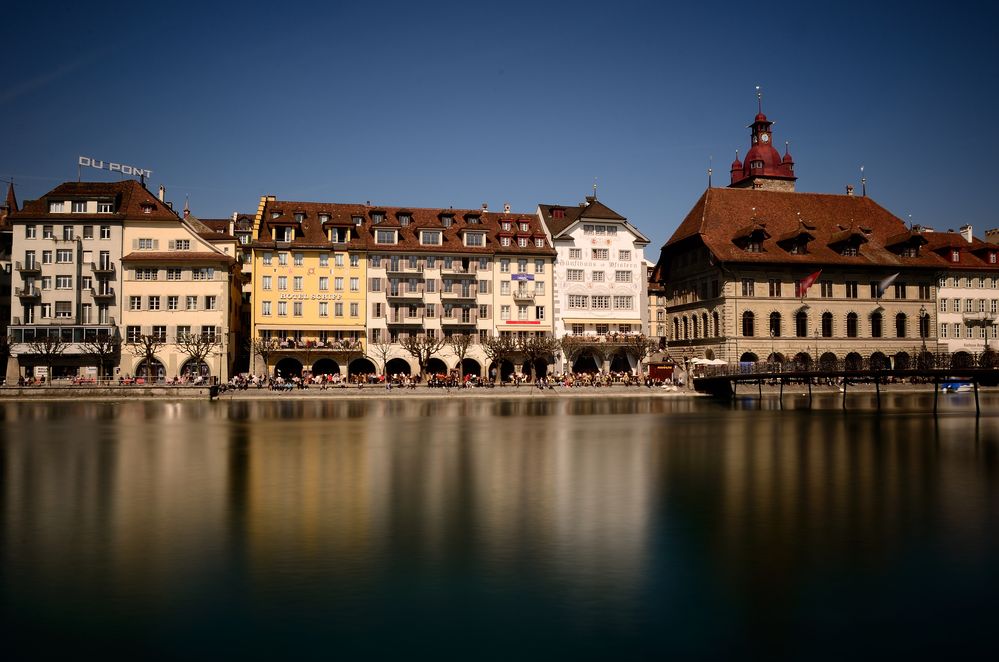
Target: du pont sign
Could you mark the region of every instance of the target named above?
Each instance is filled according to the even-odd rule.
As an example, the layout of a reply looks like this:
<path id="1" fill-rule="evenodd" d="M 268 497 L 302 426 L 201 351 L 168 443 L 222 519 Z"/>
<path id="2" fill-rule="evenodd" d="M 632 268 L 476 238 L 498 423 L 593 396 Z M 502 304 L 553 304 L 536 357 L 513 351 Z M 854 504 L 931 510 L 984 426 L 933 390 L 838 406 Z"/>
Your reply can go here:
<path id="1" fill-rule="evenodd" d="M 78 156 L 78 165 L 100 169 L 105 169 L 111 172 L 119 172 L 125 175 L 145 177 L 151 177 L 151 170 L 140 168 L 135 166 L 100 160 L 84 156 Z"/>

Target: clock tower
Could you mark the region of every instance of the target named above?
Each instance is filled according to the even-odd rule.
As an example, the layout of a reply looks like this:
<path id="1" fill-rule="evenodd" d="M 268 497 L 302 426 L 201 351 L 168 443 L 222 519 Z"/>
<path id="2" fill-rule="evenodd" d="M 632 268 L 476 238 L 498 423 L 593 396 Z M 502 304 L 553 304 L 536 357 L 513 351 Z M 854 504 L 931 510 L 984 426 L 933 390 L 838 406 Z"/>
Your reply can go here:
<path id="1" fill-rule="evenodd" d="M 773 146 L 772 121 L 768 120 L 762 109 L 761 99 L 759 111 L 751 125 L 751 146 L 743 161 L 736 160 L 732 165 L 730 187 L 785 191 L 793 192 L 795 188 L 794 164 L 786 143 L 783 158 Z"/>

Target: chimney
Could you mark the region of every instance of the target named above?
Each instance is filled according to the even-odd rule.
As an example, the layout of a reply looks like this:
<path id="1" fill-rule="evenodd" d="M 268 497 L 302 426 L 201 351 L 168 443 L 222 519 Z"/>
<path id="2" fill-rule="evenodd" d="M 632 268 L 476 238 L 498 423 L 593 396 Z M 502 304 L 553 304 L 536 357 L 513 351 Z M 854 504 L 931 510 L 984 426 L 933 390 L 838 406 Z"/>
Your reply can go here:
<path id="1" fill-rule="evenodd" d="M 854 186 L 850 184 L 846 185 L 846 195 L 851 197 L 854 196 Z"/>
<path id="2" fill-rule="evenodd" d="M 485 202 L 483 203 L 482 204 L 482 211 L 484 212 L 488 212 L 488 204 L 489 203 Z"/>
<path id="3" fill-rule="evenodd" d="M 165 187 L 162 185 L 160 185 L 158 191 L 158 197 L 159 201 L 164 202 L 165 196 Z"/>
<path id="4" fill-rule="evenodd" d="M 960 227 L 959 231 L 962 237 L 969 243 L 971 243 L 973 239 L 972 226 L 969 224 Z"/>
<path id="5" fill-rule="evenodd" d="M 508 203 L 504 203 L 504 213 L 510 213 L 511 207 L 512 206 Z"/>

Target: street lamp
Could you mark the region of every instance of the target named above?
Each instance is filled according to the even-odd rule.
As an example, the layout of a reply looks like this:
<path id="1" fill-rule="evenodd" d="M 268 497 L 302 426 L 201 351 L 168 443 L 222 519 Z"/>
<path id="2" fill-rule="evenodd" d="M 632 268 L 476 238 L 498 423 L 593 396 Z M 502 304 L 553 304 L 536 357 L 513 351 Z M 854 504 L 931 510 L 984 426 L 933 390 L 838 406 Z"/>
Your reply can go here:
<path id="1" fill-rule="evenodd" d="M 926 351 L 926 339 L 928 323 L 927 319 L 928 315 L 925 305 L 921 305 L 919 312 L 919 317 L 920 321 L 919 326 L 919 332 L 921 339 L 922 351 L 925 355 Z"/>

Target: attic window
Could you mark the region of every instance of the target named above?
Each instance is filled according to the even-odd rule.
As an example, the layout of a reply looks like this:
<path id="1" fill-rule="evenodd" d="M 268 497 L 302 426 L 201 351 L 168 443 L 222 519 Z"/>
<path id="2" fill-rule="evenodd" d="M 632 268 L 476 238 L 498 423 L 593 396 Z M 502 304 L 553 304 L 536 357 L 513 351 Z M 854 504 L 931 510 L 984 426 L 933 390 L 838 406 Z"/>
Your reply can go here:
<path id="1" fill-rule="evenodd" d="M 471 225 L 475 225 L 480 223 L 480 218 L 477 216 L 471 216 L 467 218 L 467 223 Z"/>
<path id="2" fill-rule="evenodd" d="M 452 226 L 453 222 L 453 216 L 449 215 L 444 215 L 441 219 L 442 225 L 444 228 L 448 228 Z"/>
<path id="3" fill-rule="evenodd" d="M 410 214 L 399 214 L 398 218 L 400 225 L 404 227 L 410 224 L 412 218 Z"/>
<path id="4" fill-rule="evenodd" d="M 527 222 L 521 222 L 520 225 L 520 230 L 524 232 L 528 231 L 529 226 Z"/>
<path id="5" fill-rule="evenodd" d="M 996 264 L 997 262 L 997 255 L 995 251 L 989 251 L 988 254 L 988 263 L 992 264 Z"/>
<path id="6" fill-rule="evenodd" d="M 557 220 L 558 219 L 563 219 L 564 217 L 564 211 L 565 210 L 556 208 L 552 210 L 552 218 Z"/>
<path id="7" fill-rule="evenodd" d="M 363 221 L 363 217 L 359 216 L 353 216 L 352 219 L 355 226 L 359 226 L 362 225 Z"/>
<path id="8" fill-rule="evenodd" d="M 755 237 L 750 237 L 746 244 L 746 251 L 752 253 L 763 253 L 762 242 L 759 237 Z"/>
<path id="9" fill-rule="evenodd" d="M 855 257 L 859 255 L 859 247 L 855 244 L 845 244 L 842 248 L 840 254 L 844 256 Z"/>
<path id="10" fill-rule="evenodd" d="M 276 211 L 272 211 L 271 214 L 271 219 L 276 219 L 280 216 L 280 212 Z"/>
<path id="11" fill-rule="evenodd" d="M 295 222 L 300 223 L 304 221 L 305 216 L 304 212 L 295 212 L 294 214 L 294 218 Z"/>
<path id="12" fill-rule="evenodd" d="M 372 216 L 372 222 L 375 224 L 380 224 L 384 219 L 384 213 L 380 212 L 373 212 L 371 216 Z"/>
<path id="13" fill-rule="evenodd" d="M 49 202 L 49 213 L 64 213 L 64 202 Z"/>
<path id="14" fill-rule="evenodd" d="M 154 206 L 151 204 L 146 203 L 141 205 L 141 209 L 143 214 L 150 214 L 153 210 Z"/>
<path id="15" fill-rule="evenodd" d="M 957 249 L 952 249 L 951 252 L 951 261 L 956 263 L 960 261 L 960 251 Z"/>
<path id="16" fill-rule="evenodd" d="M 543 248 L 545 244 L 544 243 L 544 239 L 539 237 L 535 239 L 535 246 L 538 248 Z"/>
<path id="17" fill-rule="evenodd" d="M 511 223 L 507 221 L 505 221 L 501 223 L 501 229 L 505 231 L 509 231 L 511 228 Z"/>
<path id="18" fill-rule="evenodd" d="M 910 244 L 903 247 L 901 251 L 901 257 L 912 258 L 918 257 L 919 252 L 918 249 L 918 245 Z"/>
<path id="19" fill-rule="evenodd" d="M 325 223 L 329 222 L 330 218 L 330 215 L 325 213 L 319 215 L 319 220 L 321 223 Z"/>
<path id="20" fill-rule="evenodd" d="M 761 160 L 753 160 L 755 161 L 751 161 L 750 166 L 751 169 L 763 169 L 765 163 Z"/>

